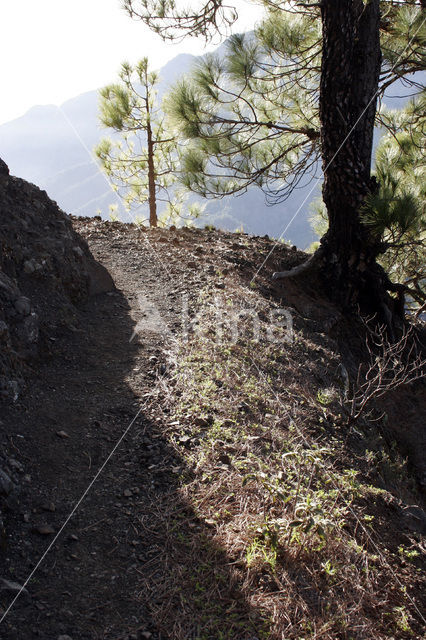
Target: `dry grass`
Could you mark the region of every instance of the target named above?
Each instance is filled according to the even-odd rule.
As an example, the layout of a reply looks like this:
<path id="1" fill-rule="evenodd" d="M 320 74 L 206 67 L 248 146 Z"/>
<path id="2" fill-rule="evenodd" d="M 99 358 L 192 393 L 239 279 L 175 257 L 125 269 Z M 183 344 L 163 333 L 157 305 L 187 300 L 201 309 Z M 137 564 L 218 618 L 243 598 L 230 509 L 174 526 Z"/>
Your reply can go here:
<path id="1" fill-rule="evenodd" d="M 420 562 L 421 538 L 415 531 L 404 529 L 400 507 L 404 499 L 416 503 L 418 495 L 399 455 L 387 451 L 376 425 L 362 424 L 350 429 L 342 415 L 342 392 L 338 372 L 339 359 L 333 342 L 320 333 L 309 330 L 305 321 L 294 313 L 294 339 L 290 342 L 286 329 L 275 329 L 275 341 L 267 340 L 270 313 L 277 305 L 236 281 L 224 293 L 208 288 L 200 293 L 197 328 L 187 340 L 176 341 L 169 354 L 170 373 L 159 380 L 157 392 L 161 400 L 168 439 L 186 463 L 175 472 L 179 486 L 159 508 L 159 518 L 167 533 L 157 576 L 146 585 L 152 594 L 152 615 L 161 629 L 173 640 L 349 639 L 422 638 Z M 253 340 L 253 323 L 248 315 L 241 317 L 237 341 L 228 326 L 219 328 L 217 309 L 234 311 L 250 307 L 260 316 L 260 340 Z"/>

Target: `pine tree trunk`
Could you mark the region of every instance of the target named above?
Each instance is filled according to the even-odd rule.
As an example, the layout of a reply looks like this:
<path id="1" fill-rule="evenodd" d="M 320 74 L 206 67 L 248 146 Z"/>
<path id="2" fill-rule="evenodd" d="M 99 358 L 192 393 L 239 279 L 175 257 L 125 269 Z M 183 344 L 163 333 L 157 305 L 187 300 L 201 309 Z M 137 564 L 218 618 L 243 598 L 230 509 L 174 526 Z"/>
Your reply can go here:
<path id="1" fill-rule="evenodd" d="M 325 261 L 325 273 L 332 290 L 333 297 L 348 308 L 358 304 L 372 309 L 380 305 L 386 288 L 386 276 L 375 261 L 379 248 L 360 221 L 360 206 L 373 185 L 370 174 L 374 125 L 381 58 L 379 34 L 379 0 L 322 0 L 323 48 L 320 93 L 320 110 L 322 154 L 324 176 L 323 195 L 329 218 L 329 230 L 322 242 Z"/>
<path id="2" fill-rule="evenodd" d="M 152 129 L 149 121 L 148 120 L 147 131 L 148 166 L 148 179 L 149 201 L 149 221 L 151 227 L 156 227 L 158 222 L 157 216 L 156 195 L 155 178 L 154 147 L 152 137 Z"/>

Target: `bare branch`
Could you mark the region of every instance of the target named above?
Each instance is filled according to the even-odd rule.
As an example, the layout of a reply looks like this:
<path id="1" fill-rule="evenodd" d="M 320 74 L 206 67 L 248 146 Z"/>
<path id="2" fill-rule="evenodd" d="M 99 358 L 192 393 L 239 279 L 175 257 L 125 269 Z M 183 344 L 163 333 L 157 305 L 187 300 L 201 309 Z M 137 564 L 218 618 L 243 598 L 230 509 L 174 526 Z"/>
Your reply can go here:
<path id="1" fill-rule="evenodd" d="M 419 351 L 417 344 L 413 326 L 404 331 L 400 339 L 394 343 L 390 341 L 384 325 L 373 326 L 374 318 L 363 321 L 367 333 L 365 342 L 368 355 L 368 364 L 361 363 L 358 369 L 357 377 L 353 386 L 352 397 L 348 402 L 349 423 L 357 421 L 371 403 L 400 387 L 426 377 L 426 360 Z"/>

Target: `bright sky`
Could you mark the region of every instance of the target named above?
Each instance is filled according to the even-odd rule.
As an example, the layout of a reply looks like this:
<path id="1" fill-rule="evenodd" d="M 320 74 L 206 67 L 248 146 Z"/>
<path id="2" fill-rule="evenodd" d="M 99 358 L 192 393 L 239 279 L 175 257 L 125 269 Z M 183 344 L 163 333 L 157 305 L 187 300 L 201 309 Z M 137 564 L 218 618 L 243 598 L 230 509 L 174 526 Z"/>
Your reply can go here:
<path id="1" fill-rule="evenodd" d="M 2 98 L 0 102 L 0 124 L 20 116 L 33 106 L 40 104 L 59 104 L 83 92 L 95 89 L 115 80 L 121 62 L 125 60 L 133 62 L 144 56 L 148 56 L 154 68 L 158 68 L 180 53 L 202 54 L 205 50 L 203 41 L 188 39 L 179 44 L 165 43 L 141 22 L 131 20 L 121 7 L 121 0 L 0 0 L 0 85 L 2 89 Z M 240 19 L 235 29 L 241 31 L 250 30 L 261 15 L 261 7 L 242 0 L 233 3 L 239 11 Z M 201 0 L 192 0 L 195 6 Z"/>

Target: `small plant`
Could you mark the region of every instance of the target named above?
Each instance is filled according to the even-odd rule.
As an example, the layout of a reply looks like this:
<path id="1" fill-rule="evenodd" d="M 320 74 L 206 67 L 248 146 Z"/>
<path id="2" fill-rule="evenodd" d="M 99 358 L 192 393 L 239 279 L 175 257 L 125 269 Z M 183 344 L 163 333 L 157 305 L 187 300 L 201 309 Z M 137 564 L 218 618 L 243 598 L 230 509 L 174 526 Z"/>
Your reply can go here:
<path id="1" fill-rule="evenodd" d="M 327 577 L 331 577 L 335 576 L 337 572 L 337 567 L 333 566 L 331 560 L 330 561 L 329 559 L 324 562 L 321 565 Z"/>
<path id="2" fill-rule="evenodd" d="M 397 628 L 402 631 L 411 635 L 414 634 L 409 624 L 408 614 L 404 606 L 393 607 L 393 611 L 395 615 Z"/>
<path id="3" fill-rule="evenodd" d="M 109 218 L 111 222 L 118 222 L 119 220 L 118 209 L 118 205 L 116 204 L 112 204 L 110 205 L 109 206 Z"/>
<path id="4" fill-rule="evenodd" d="M 412 561 L 420 555 L 418 551 L 414 549 L 408 549 L 402 545 L 398 546 L 398 551 L 402 558 Z"/>
<path id="5" fill-rule="evenodd" d="M 332 392 L 328 389 L 323 389 L 325 390 L 319 390 L 317 393 L 317 399 L 320 404 L 325 407 L 329 405 L 330 405 L 333 400 L 333 396 Z"/>
<path id="6" fill-rule="evenodd" d="M 269 566 L 272 571 L 275 570 L 277 559 L 277 549 L 269 547 L 266 541 L 257 538 L 251 542 L 246 551 L 246 561 L 249 568 L 265 564 Z"/>

